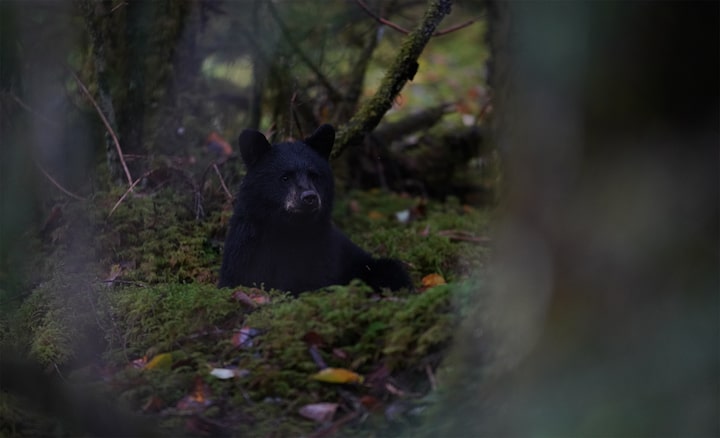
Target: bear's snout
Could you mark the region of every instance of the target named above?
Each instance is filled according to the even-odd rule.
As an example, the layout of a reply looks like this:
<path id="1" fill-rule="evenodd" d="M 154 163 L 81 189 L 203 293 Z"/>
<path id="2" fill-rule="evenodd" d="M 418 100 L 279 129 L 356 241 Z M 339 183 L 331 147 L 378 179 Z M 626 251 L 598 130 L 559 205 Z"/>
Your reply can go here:
<path id="1" fill-rule="evenodd" d="M 321 210 L 322 204 L 321 198 L 317 191 L 313 189 L 308 188 L 304 190 L 300 189 L 290 191 L 285 203 L 285 210 L 290 213 L 303 215 L 316 213 Z"/>
<path id="2" fill-rule="evenodd" d="M 302 209 L 315 210 L 319 208 L 319 197 L 317 193 L 313 190 L 307 190 L 301 193 L 301 199 Z"/>

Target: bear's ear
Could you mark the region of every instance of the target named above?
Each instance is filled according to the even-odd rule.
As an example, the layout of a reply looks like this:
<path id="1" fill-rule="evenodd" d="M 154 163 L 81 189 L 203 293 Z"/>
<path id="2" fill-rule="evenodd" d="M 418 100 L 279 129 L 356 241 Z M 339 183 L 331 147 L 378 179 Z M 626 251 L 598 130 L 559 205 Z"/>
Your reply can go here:
<path id="1" fill-rule="evenodd" d="M 253 165 L 260 157 L 270 150 L 271 146 L 265 136 L 259 131 L 245 129 L 240 135 L 238 140 L 242 159 L 246 166 L 249 167 Z"/>
<path id="2" fill-rule="evenodd" d="M 335 135 L 335 130 L 330 124 L 323 124 L 310 136 L 305 139 L 304 142 L 326 159 L 328 159 L 334 143 Z"/>

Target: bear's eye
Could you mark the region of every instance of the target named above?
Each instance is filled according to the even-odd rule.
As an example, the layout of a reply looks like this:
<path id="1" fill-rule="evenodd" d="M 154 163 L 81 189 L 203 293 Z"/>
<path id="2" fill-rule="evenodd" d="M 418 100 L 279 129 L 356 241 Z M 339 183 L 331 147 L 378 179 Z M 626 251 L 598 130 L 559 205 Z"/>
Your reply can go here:
<path id="1" fill-rule="evenodd" d="M 281 177 L 281 181 L 286 182 L 288 182 L 290 178 L 291 177 L 287 174 L 283 174 Z"/>

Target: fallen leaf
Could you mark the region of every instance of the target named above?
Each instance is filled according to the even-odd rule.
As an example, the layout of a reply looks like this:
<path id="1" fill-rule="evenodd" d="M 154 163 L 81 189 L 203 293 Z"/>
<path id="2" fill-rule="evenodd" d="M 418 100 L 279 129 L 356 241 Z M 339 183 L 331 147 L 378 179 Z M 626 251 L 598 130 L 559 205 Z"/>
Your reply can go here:
<path id="1" fill-rule="evenodd" d="M 270 298 L 266 295 L 262 294 L 249 294 L 250 298 L 258 305 L 262 305 L 266 304 L 270 302 Z"/>
<path id="2" fill-rule="evenodd" d="M 373 396 L 369 395 L 365 395 L 360 398 L 360 402 L 365 408 L 369 410 L 373 410 L 379 407 L 381 404 L 380 400 Z"/>
<path id="3" fill-rule="evenodd" d="M 200 412 L 204 410 L 204 408 L 212 404 L 211 395 L 211 391 L 209 387 L 199 375 L 195 379 L 192 393 L 179 400 L 176 406 L 180 411 Z"/>
<path id="4" fill-rule="evenodd" d="M 255 329 L 246 326 L 241 328 L 238 332 L 234 333 L 232 339 L 232 344 L 239 348 L 248 348 L 253 346 L 253 338 L 261 333 L 259 330 Z"/>
<path id="5" fill-rule="evenodd" d="M 333 348 L 332 351 L 333 355 L 338 358 L 343 359 L 345 360 L 349 358 L 349 356 L 344 350 L 337 348 Z"/>
<path id="6" fill-rule="evenodd" d="M 232 299 L 246 305 L 251 308 L 256 308 L 257 304 L 241 289 L 237 289 L 232 294 Z"/>
<path id="7" fill-rule="evenodd" d="M 151 396 L 142 408 L 143 412 L 150 413 L 156 413 L 161 411 L 165 406 L 164 401 L 157 396 Z"/>
<path id="8" fill-rule="evenodd" d="M 256 308 L 257 306 L 269 303 L 270 301 L 269 297 L 261 290 L 256 288 L 252 288 L 248 289 L 238 289 L 233 292 L 231 296 L 232 299 L 240 302 L 252 308 Z"/>
<path id="9" fill-rule="evenodd" d="M 409 222 L 410 218 L 410 210 L 408 209 L 404 209 L 406 210 L 399 211 L 395 213 L 395 216 L 397 220 L 401 223 L 405 223 Z"/>
<path id="10" fill-rule="evenodd" d="M 228 379 L 235 377 L 235 373 L 232 369 L 222 368 L 214 368 L 210 371 L 210 375 L 211 375 L 219 379 L 225 380 Z"/>
<path id="11" fill-rule="evenodd" d="M 150 362 L 145 365 L 145 369 L 153 369 L 168 370 L 171 368 L 173 359 L 172 357 L 172 353 L 162 353 L 155 356 Z"/>
<path id="12" fill-rule="evenodd" d="M 148 359 L 147 361 L 147 356 L 143 356 L 143 357 L 136 359 L 131 362 L 133 368 L 142 369 L 147 365 Z"/>
<path id="13" fill-rule="evenodd" d="M 308 331 L 302 338 L 302 340 L 306 343 L 310 345 L 321 347 L 325 344 L 325 343 L 321 335 L 314 331 Z"/>
<path id="14" fill-rule="evenodd" d="M 208 137 L 206 141 L 206 146 L 208 151 L 220 157 L 226 158 L 232 155 L 233 151 L 229 143 L 218 134 L 215 132 L 211 132 Z"/>
<path id="15" fill-rule="evenodd" d="M 424 288 L 428 288 L 440 285 L 446 284 L 445 279 L 441 275 L 436 273 L 431 273 L 433 274 L 429 274 L 422 278 L 421 283 Z"/>
<path id="16" fill-rule="evenodd" d="M 313 375 L 310 377 L 314 380 L 330 383 L 363 383 L 363 377 L 355 372 L 342 368 L 326 368 Z"/>
<path id="17" fill-rule="evenodd" d="M 384 219 L 384 215 L 378 211 L 376 210 L 372 210 L 367 215 L 369 219 L 374 220 L 379 220 Z"/>
<path id="18" fill-rule="evenodd" d="M 332 420 L 338 407 L 338 403 L 316 403 L 314 404 L 309 404 L 304 406 L 299 409 L 299 414 L 304 417 L 319 423 L 326 423 Z"/>

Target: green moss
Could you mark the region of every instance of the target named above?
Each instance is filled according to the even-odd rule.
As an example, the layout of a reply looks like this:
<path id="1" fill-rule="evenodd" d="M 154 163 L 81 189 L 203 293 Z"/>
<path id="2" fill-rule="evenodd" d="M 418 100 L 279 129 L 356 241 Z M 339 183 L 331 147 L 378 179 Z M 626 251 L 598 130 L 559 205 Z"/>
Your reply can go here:
<path id="1" fill-rule="evenodd" d="M 416 286 L 423 277 L 433 273 L 441 274 L 448 282 L 466 278 L 484 267 L 490 256 L 489 244 L 472 240 L 488 236 L 491 216 L 488 211 L 461 205 L 456 198 L 448 198 L 445 203 L 409 198 L 394 194 L 374 191 L 370 192 L 351 192 L 343 196 L 337 203 L 334 216 L 335 223 L 354 241 L 376 256 L 397 258 L 405 262 Z M 408 210 L 414 219 L 404 224 L 396 220 L 396 213 Z"/>
<path id="2" fill-rule="evenodd" d="M 228 291 L 219 291 L 214 285 L 200 284 L 162 284 L 151 287 L 134 287 L 121 289 L 111 297 L 110 311 L 116 321 L 113 337 L 113 346 L 124 348 L 125 354 L 133 356 L 143 356 L 150 347 L 156 352 L 166 352 L 182 346 L 184 339 L 201 332 L 224 328 L 231 334 L 231 329 L 242 315 L 242 309 L 237 302 L 231 301 Z"/>
<path id="3" fill-rule="evenodd" d="M 189 283 L 194 282 L 215 283 L 221 249 L 213 241 L 220 242 L 224 236 L 224 226 L 231 212 L 219 208 L 214 210 L 202 221 L 195 221 L 195 212 L 190 208 L 195 204 L 191 196 L 179 194 L 175 191 L 167 190 L 152 196 L 127 197 L 110 218 L 98 218 L 100 225 L 96 241 L 98 246 L 111 256 L 105 261 L 108 265 L 119 263 L 131 268 L 124 271 L 123 280 L 152 283 L 167 282 Z M 109 197 L 104 205 L 119 198 Z"/>
<path id="4" fill-rule="evenodd" d="M 106 293 L 102 286 L 86 275 L 69 273 L 64 269 L 59 269 L 53 278 L 40 284 L 32 290 L 16 314 L 12 316 L 13 322 L 4 340 L 0 343 L 21 350 L 27 351 L 32 358 L 45 365 L 62 365 L 74 359 L 79 359 L 99 354 L 102 347 L 102 333 L 105 328 L 103 317 L 98 312 Z"/>
<path id="5" fill-rule="evenodd" d="M 108 218 L 108 214 L 124 191 L 99 192 L 87 203 L 66 206 L 63 222 L 42 245 L 48 256 L 38 264 L 36 283 L 23 292 L 25 299 L 17 314 L 3 313 L 0 323 L 0 346 L 11 345 L 29 353 L 36 361 L 70 368 L 73 364 L 102 363 L 116 368 L 112 382 L 120 400 L 139 410 L 151 399 L 160 398 L 166 407 L 162 426 L 173 433 L 184 427 L 178 402 L 192 393 L 199 378 L 208 386 L 208 398 L 221 405 L 210 413 L 221 422 L 229 418 L 252 418 L 252 422 L 236 422 L 232 433 L 258 435 L 281 430 L 290 435 L 308 435 L 317 427 L 296 415 L 299 408 L 308 403 L 344 401 L 343 390 L 359 397 L 372 391 L 364 384 L 334 385 L 309 379 L 318 370 L 303 336 L 314 332 L 323 342 L 317 351 L 328 366 L 346 368 L 366 376 L 383 365 L 394 375 L 409 375 L 412 382 L 428 382 L 424 372 L 429 360 L 442 356 L 467 305 L 476 300 L 480 286 L 471 274 L 480 270 L 489 256 L 487 246 L 451 238 L 443 231 L 459 231 L 482 237 L 487 234 L 489 214 L 459 204 L 454 198 L 440 204 L 379 192 L 352 192 L 339 198 L 334 216 L 337 224 L 357 243 L 378 256 L 395 257 L 405 261 L 417 287 L 425 274 L 441 273 L 450 284 L 412 293 L 378 294 L 359 282 L 301 295 L 296 299 L 271 291 L 272 302 L 248 314 L 245 306 L 232 299 L 229 291 L 215 288 L 215 272 L 220 264 L 222 242 L 230 212 L 227 204 L 216 203 L 202 221 L 195 220 L 192 194 L 169 188 L 148 195 L 130 194 Z M 129 363 L 146 355 L 149 360 L 159 354 L 171 354 L 170 367 L 148 370 L 134 369 Z M 244 377 L 223 381 L 209 376 L 209 369 L 232 366 L 244 371 Z M 250 345 L 234 346 L 233 336 L 243 326 L 259 332 Z M 385 430 L 382 416 L 363 423 L 367 430 Z M 412 221 L 398 223 L 395 212 L 413 210 Z M 420 383 L 412 390 L 423 393 L 430 389 Z M 114 283 L 101 280 L 110 277 Z"/>
<path id="6" fill-rule="evenodd" d="M 324 341 L 323 357 L 329 366 L 347 368 L 365 372 L 379 363 L 384 363 L 391 368 L 416 366 L 429 351 L 442 348 L 449 339 L 457 319 L 452 308 L 452 286 L 435 287 L 421 294 L 416 293 L 399 296 L 378 296 L 362 283 L 354 283 L 349 286 L 334 287 L 328 292 L 316 292 L 302 295 L 297 299 L 266 307 L 248 316 L 246 324 L 266 332 L 257 339 L 265 360 L 270 360 L 280 367 L 307 375 L 317 371 L 317 365 L 312 362 L 303 336 L 309 333 L 316 333 Z M 347 358 L 341 359 L 331 353 L 334 348 L 346 352 Z"/>

